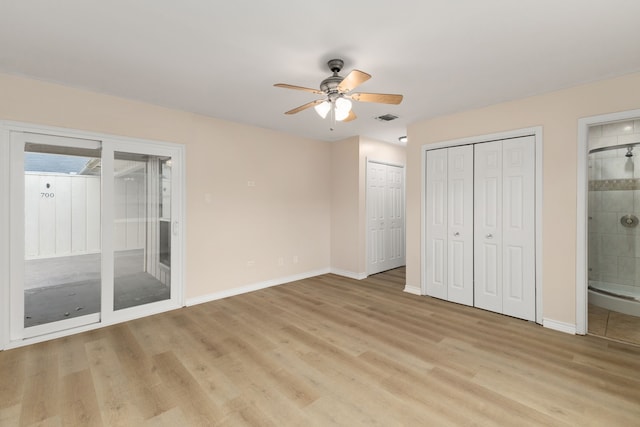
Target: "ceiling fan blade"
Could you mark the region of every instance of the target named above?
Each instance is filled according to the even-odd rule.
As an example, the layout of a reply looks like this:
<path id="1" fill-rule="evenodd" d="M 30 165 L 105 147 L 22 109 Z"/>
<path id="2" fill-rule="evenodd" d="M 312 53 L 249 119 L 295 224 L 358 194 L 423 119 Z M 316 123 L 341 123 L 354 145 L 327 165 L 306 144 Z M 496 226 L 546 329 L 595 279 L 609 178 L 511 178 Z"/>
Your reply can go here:
<path id="1" fill-rule="evenodd" d="M 315 89 L 298 86 L 280 83 L 276 84 L 273 85 L 276 87 L 299 90 L 304 91 L 310 92 L 316 94 L 322 95 L 325 93 L 321 91 L 316 89 Z"/>
<path id="2" fill-rule="evenodd" d="M 342 93 L 348 92 L 354 89 L 358 86 L 366 81 L 371 78 L 371 75 L 361 71 L 354 69 L 345 77 L 337 87 L 338 91 Z"/>
<path id="3" fill-rule="evenodd" d="M 350 98 L 356 101 L 363 102 L 369 102 L 389 104 L 400 104 L 403 99 L 403 95 L 395 94 L 388 94 L 366 93 L 355 93 L 350 95 Z"/>
<path id="4" fill-rule="evenodd" d="M 324 99 L 319 99 L 300 106 L 284 113 L 288 115 L 299 113 L 297 112 L 299 112 L 319 104 L 325 101 Z"/>
<path id="5" fill-rule="evenodd" d="M 357 117 L 353 110 L 350 110 L 349 115 L 341 122 L 348 122 L 356 119 Z"/>

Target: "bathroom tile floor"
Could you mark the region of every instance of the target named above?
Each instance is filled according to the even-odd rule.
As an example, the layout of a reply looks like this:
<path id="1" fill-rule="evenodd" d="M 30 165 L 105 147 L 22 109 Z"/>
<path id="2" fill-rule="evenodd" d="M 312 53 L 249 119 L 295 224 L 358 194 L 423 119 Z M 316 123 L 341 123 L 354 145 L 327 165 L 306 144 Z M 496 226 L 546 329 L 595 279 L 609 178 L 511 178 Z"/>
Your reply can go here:
<path id="1" fill-rule="evenodd" d="M 613 311 L 589 304 L 588 321 L 588 333 L 594 335 L 601 336 L 617 340 L 640 345 L 640 317 L 631 316 Z"/>

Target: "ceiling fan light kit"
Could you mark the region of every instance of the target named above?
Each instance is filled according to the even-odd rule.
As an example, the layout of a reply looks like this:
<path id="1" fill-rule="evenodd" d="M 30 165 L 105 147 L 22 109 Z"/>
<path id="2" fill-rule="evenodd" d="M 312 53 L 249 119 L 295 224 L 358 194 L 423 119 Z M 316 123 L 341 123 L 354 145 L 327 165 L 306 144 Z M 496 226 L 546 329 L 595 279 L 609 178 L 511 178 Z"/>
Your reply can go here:
<path id="1" fill-rule="evenodd" d="M 352 102 L 344 97 L 339 97 L 334 101 L 335 109 L 335 117 L 337 121 L 343 121 L 348 117 L 352 107 Z"/>
<path id="2" fill-rule="evenodd" d="M 327 115 L 331 108 L 331 104 L 327 101 L 325 101 L 315 106 L 315 110 L 320 117 L 324 119 Z"/>
<path id="3" fill-rule="evenodd" d="M 355 119 L 356 115 L 352 110 L 352 101 L 392 104 L 399 104 L 404 96 L 396 94 L 356 93 L 349 93 L 354 89 L 369 79 L 371 75 L 358 70 L 353 70 L 344 77 L 338 75 L 345 63 L 340 59 L 331 59 L 327 64 L 333 75 L 323 80 L 320 85 L 320 90 L 287 84 L 279 83 L 273 86 L 284 88 L 304 91 L 324 96 L 322 98 L 302 105 L 286 112 L 288 116 L 307 109 L 313 106 L 319 116 L 324 119 L 331 112 L 332 122 L 339 121 L 347 122 Z"/>

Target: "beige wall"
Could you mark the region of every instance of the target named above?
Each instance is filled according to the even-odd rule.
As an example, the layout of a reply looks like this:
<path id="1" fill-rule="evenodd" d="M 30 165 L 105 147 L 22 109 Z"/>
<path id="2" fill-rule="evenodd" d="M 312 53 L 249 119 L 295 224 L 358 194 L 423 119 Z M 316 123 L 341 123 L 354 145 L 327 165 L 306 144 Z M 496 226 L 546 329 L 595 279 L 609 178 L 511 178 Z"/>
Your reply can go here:
<path id="1" fill-rule="evenodd" d="M 543 318 L 572 324 L 576 322 L 575 302 L 577 163 L 577 122 L 579 118 L 640 108 L 640 72 L 619 78 L 589 84 L 547 94 L 420 122 L 408 127 L 409 141 L 407 151 L 407 285 L 420 287 L 421 196 L 422 188 L 421 165 L 421 145 L 536 126 L 543 126 L 543 287 Z"/>
<path id="2" fill-rule="evenodd" d="M 195 298 L 235 288 L 329 268 L 330 262 L 330 237 L 331 145 L 278 132 L 219 120 L 114 97 L 24 78 L 0 74 L 0 119 L 25 122 L 185 144 L 186 148 L 187 216 L 186 257 L 186 298 Z M 255 181 L 255 187 L 247 187 L 247 181 Z M 249 260 L 256 262 L 253 267 L 246 266 Z M 285 261 L 283 266 L 277 265 L 280 257 Z M 206 194 L 213 196 L 210 203 L 206 201 Z M 299 262 L 292 262 L 295 255 Z"/>
<path id="3" fill-rule="evenodd" d="M 359 137 L 353 137 L 331 143 L 331 236 L 331 265 L 335 272 L 356 275 L 360 272 L 359 263 L 359 210 L 359 141 Z"/>

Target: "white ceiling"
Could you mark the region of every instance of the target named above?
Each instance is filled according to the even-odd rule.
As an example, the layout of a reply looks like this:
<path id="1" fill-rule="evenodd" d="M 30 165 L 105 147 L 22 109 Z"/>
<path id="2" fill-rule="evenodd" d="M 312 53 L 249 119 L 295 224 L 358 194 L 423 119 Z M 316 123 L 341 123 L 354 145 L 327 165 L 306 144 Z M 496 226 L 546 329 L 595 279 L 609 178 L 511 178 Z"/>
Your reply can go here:
<path id="1" fill-rule="evenodd" d="M 395 143 L 406 131 L 407 125 L 415 121 L 633 72 L 640 71 L 640 0 L 396 0 L 392 1 L 330 0 L 315 2 L 299 0 L 233 0 L 0 0 L 0 71 L 22 75 L 313 138 L 330 141 L 358 135 Z M 359 91 L 405 94 L 401 105 L 353 103 L 358 120 L 338 124 L 334 131 L 310 109 L 288 117 L 282 113 L 317 98 L 310 93 L 272 87 L 275 82 L 318 88 L 320 81 L 331 74 L 325 62 L 334 57 L 345 59 L 343 75 L 355 68 L 372 74 L 373 78 L 359 87 Z M 378 122 L 374 117 L 388 113 L 401 117 L 393 122 Z"/>

